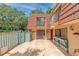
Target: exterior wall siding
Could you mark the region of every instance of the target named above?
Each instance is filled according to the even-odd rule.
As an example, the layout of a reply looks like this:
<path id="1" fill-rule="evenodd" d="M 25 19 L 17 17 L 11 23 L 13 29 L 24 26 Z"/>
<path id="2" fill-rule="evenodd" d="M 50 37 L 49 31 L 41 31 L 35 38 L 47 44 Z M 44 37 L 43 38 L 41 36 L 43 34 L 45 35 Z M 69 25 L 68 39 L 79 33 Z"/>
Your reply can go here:
<path id="1" fill-rule="evenodd" d="M 76 4 L 74 3 L 73 4 L 69 4 L 68 7 L 67 7 L 63 11 L 61 11 L 60 17 L 59 20 L 60 20 L 60 24 L 68 22 L 79 18 L 78 14 L 79 15 L 79 4 L 76 3 Z M 61 7 L 62 8 L 62 7 Z M 62 10 L 62 9 L 61 10 Z"/>
<path id="2" fill-rule="evenodd" d="M 79 19 L 79 4 L 78 3 L 70 3 L 63 6 L 63 7 L 61 7 L 61 14 L 60 13 L 59 24 L 61 24 L 61 25 L 59 29 L 61 29 L 61 28 L 67 28 L 68 34 L 67 35 L 68 36 L 68 51 L 70 55 L 79 55 L 79 53 L 77 54 L 75 53 L 76 49 L 79 49 L 79 46 L 78 47 L 79 43 L 78 42 L 79 40 L 78 39 L 79 39 L 79 36 L 77 35 L 72 34 L 76 32 L 79 32 L 79 26 L 78 25 L 79 25 L 79 20 L 78 19 Z M 72 26 L 73 27 L 73 30 L 70 29 L 70 26 Z M 72 21 L 74 21 L 73 23 Z M 74 22 L 76 22 L 74 23 Z M 78 22 L 77 21 L 78 21 Z M 70 23 L 70 24 L 69 24 Z M 64 24 L 64 25 L 63 24 Z"/>
<path id="3" fill-rule="evenodd" d="M 78 51 L 79 51 L 79 46 L 78 46 L 79 45 L 79 40 L 78 39 L 79 39 L 79 3 L 66 3 L 66 4 L 63 4 L 63 5 L 61 4 L 60 8 L 61 8 L 61 12 L 59 17 L 59 20 L 57 22 L 55 22 L 52 24 L 54 27 L 53 27 L 53 32 L 54 34 L 53 35 L 55 37 L 55 30 L 57 30 L 57 29 L 67 28 L 67 41 L 69 42 L 67 44 L 68 45 L 68 48 L 67 49 L 68 49 L 67 53 L 71 55 L 79 55 L 79 52 Z M 74 33 L 78 33 L 78 34 L 74 34 Z M 72 30 L 72 28 L 74 29 Z M 63 33 L 63 31 L 61 33 Z M 75 52 L 76 50 L 77 52 Z M 53 24 L 56 24 L 56 25 Z M 71 28 L 71 27 L 73 27 Z M 62 34 L 62 35 L 64 35 Z M 53 15 L 52 15 L 53 16 Z M 58 22 L 58 23 L 57 23 Z M 55 41 L 54 41 L 55 42 Z M 59 45 L 59 44 L 58 44 Z M 61 47 L 60 47 L 61 48 Z M 65 51 L 65 50 L 64 51 Z M 78 50 L 78 51 L 77 50 Z"/>

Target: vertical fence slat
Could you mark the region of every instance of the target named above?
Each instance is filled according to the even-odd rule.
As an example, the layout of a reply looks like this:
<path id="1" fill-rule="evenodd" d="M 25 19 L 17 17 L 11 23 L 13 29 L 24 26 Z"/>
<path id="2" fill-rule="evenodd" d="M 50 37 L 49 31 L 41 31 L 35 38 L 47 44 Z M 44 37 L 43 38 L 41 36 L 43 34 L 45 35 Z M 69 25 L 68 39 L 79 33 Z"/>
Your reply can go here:
<path id="1" fill-rule="evenodd" d="M 20 44 L 24 42 L 30 41 L 31 39 L 31 33 L 30 32 L 22 31 L 13 31 L 11 32 L 1 32 L 0 35 L 0 55 L 3 54 L 9 50 L 11 50 L 14 46 L 18 45 L 18 42 Z"/>
<path id="2" fill-rule="evenodd" d="M 1 36 L 2 36 L 0 32 L 0 49 L 1 47 L 1 38 L 2 40 Z"/>

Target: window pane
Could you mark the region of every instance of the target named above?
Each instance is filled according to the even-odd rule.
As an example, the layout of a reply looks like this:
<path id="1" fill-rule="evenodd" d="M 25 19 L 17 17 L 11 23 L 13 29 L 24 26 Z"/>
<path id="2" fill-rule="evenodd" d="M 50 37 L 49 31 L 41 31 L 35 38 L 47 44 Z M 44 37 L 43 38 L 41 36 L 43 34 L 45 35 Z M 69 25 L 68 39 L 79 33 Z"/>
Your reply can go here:
<path id="1" fill-rule="evenodd" d="M 37 26 L 44 26 L 44 18 L 37 18 Z"/>

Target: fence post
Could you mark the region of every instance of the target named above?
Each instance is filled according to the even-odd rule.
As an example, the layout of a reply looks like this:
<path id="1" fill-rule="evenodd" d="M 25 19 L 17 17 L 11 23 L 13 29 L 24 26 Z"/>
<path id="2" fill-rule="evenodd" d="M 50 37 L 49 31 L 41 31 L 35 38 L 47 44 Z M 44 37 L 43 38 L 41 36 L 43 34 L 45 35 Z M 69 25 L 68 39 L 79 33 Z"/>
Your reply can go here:
<path id="1" fill-rule="evenodd" d="M 1 56 L 1 52 L 2 40 L 2 31 L 0 34 L 0 54 Z"/>
<path id="2" fill-rule="evenodd" d="M 25 39 L 26 31 L 24 31 L 24 43 L 25 41 L 26 37 Z"/>
<path id="3" fill-rule="evenodd" d="M 18 32 L 18 45 L 19 43 L 19 30 Z"/>

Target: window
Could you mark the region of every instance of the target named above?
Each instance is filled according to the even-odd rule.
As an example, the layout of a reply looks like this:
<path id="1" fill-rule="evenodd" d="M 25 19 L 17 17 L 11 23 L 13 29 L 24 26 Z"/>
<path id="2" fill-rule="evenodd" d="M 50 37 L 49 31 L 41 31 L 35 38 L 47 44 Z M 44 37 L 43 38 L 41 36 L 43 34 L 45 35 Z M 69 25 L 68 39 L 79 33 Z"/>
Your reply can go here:
<path id="1" fill-rule="evenodd" d="M 55 32 L 55 36 L 59 37 L 63 39 L 67 39 L 67 28 L 63 28 L 59 29 L 56 29 Z"/>
<path id="2" fill-rule="evenodd" d="M 44 20 L 45 18 L 40 17 L 38 18 L 37 19 L 37 26 L 44 26 L 45 22 Z"/>
<path id="3" fill-rule="evenodd" d="M 61 30 L 60 29 L 56 29 L 55 32 L 55 36 L 60 37 L 61 37 Z"/>
<path id="4" fill-rule="evenodd" d="M 54 13 L 56 14 L 52 15 L 52 21 L 51 19 L 52 23 L 54 22 L 57 22 L 59 20 L 59 16 L 61 11 L 60 8 Z"/>
<path id="5" fill-rule="evenodd" d="M 63 39 L 67 39 L 67 28 L 62 28 L 61 31 L 61 36 Z"/>

